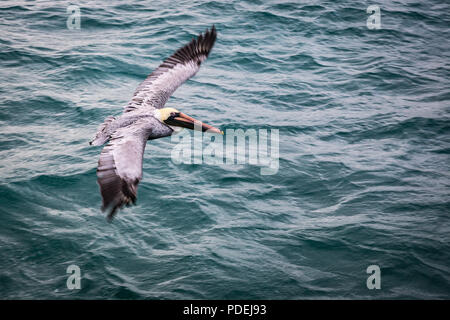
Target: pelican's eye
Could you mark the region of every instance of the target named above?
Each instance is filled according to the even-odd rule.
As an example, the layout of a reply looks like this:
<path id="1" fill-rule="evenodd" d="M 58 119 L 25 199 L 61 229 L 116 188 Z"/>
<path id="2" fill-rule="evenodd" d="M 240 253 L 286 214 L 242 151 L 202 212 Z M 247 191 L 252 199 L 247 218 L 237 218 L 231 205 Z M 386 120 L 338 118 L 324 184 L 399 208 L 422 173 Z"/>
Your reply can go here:
<path id="1" fill-rule="evenodd" d="M 168 119 L 172 119 L 176 117 L 179 117 L 180 115 L 180 113 L 178 112 L 171 112 L 169 117 L 168 118 Z"/>

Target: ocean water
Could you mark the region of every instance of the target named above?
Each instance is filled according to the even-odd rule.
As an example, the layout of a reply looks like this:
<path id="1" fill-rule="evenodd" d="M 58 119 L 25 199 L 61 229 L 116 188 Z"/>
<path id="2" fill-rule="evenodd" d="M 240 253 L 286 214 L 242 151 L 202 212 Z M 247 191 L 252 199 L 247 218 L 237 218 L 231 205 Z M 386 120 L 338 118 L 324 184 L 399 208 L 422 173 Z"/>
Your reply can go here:
<path id="1" fill-rule="evenodd" d="M 195 1 L 1 1 L 0 8 L 0 299 L 436 299 L 450 299 L 450 82 L 450 4 L 446 1 Z M 171 158 L 176 142 L 168 138 L 148 142 L 144 158 L 144 177 L 139 187 L 137 205 L 123 210 L 110 224 L 106 221 L 96 180 L 96 167 L 101 148 L 87 144 L 105 117 L 120 114 L 140 82 L 171 53 L 213 24 L 219 33 L 215 47 L 197 75 L 180 87 L 166 104 L 222 129 L 280 130 L 278 172 L 262 176 L 260 166 L 252 164 L 177 164 Z M 380 9 L 380 29 L 368 29 L 368 6 L 376 3 Z M 381 289 L 367 289 L 368 266 L 379 266 Z M 80 267 L 80 289 L 68 289 L 69 265 Z M 67 26 L 69 4 L 78 6 L 80 14 L 79 29 Z"/>

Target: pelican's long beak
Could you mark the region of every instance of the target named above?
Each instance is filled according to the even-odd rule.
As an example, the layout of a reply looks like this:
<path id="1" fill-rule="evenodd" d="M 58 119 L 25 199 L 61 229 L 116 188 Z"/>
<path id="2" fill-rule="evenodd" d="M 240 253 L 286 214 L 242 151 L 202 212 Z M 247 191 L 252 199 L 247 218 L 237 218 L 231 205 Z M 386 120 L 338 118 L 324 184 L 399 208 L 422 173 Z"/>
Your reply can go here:
<path id="1" fill-rule="evenodd" d="M 197 128 L 202 130 L 203 132 L 207 131 L 211 133 L 216 133 L 223 134 L 223 131 L 220 130 L 210 125 L 203 123 L 202 122 L 191 117 L 185 114 L 180 112 L 178 116 L 168 118 L 165 122 L 166 123 L 173 126 L 177 126 L 190 129 L 193 130 L 197 129 Z"/>

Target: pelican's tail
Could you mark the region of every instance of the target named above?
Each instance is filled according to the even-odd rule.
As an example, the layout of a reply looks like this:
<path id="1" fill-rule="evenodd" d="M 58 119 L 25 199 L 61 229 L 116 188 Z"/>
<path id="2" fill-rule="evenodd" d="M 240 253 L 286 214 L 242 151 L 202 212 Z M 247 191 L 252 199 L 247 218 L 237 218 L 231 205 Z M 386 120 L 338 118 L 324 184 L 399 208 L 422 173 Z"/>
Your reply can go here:
<path id="1" fill-rule="evenodd" d="M 110 137 L 110 133 L 108 129 L 109 125 L 115 120 L 115 116 L 108 116 L 105 120 L 98 128 L 96 135 L 93 140 L 89 142 L 89 144 L 94 146 L 98 146 L 102 145 L 108 141 Z"/>

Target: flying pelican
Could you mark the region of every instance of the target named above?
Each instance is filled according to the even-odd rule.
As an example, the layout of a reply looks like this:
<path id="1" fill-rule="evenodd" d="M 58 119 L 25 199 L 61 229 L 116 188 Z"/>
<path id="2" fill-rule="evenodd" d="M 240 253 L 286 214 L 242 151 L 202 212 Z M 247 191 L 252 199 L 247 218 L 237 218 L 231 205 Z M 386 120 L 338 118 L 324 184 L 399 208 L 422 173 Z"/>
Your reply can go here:
<path id="1" fill-rule="evenodd" d="M 100 125 L 96 134 L 90 144 L 96 146 L 109 142 L 103 149 L 98 162 L 97 173 L 102 199 L 102 211 L 108 211 L 107 216 L 110 221 L 116 214 L 118 209 L 136 202 L 138 184 L 142 178 L 143 155 L 147 140 L 151 140 L 168 136 L 179 132 L 184 128 L 192 129 L 196 128 L 213 133 L 224 133 L 218 129 L 190 117 L 174 108 L 163 107 L 168 99 L 177 88 L 187 80 L 196 74 L 202 62 L 206 60 L 216 40 L 216 30 L 213 25 L 212 28 L 191 41 L 168 58 L 141 83 L 136 90 L 131 100 L 125 108 L 123 114 L 117 117 L 110 116 Z"/>

